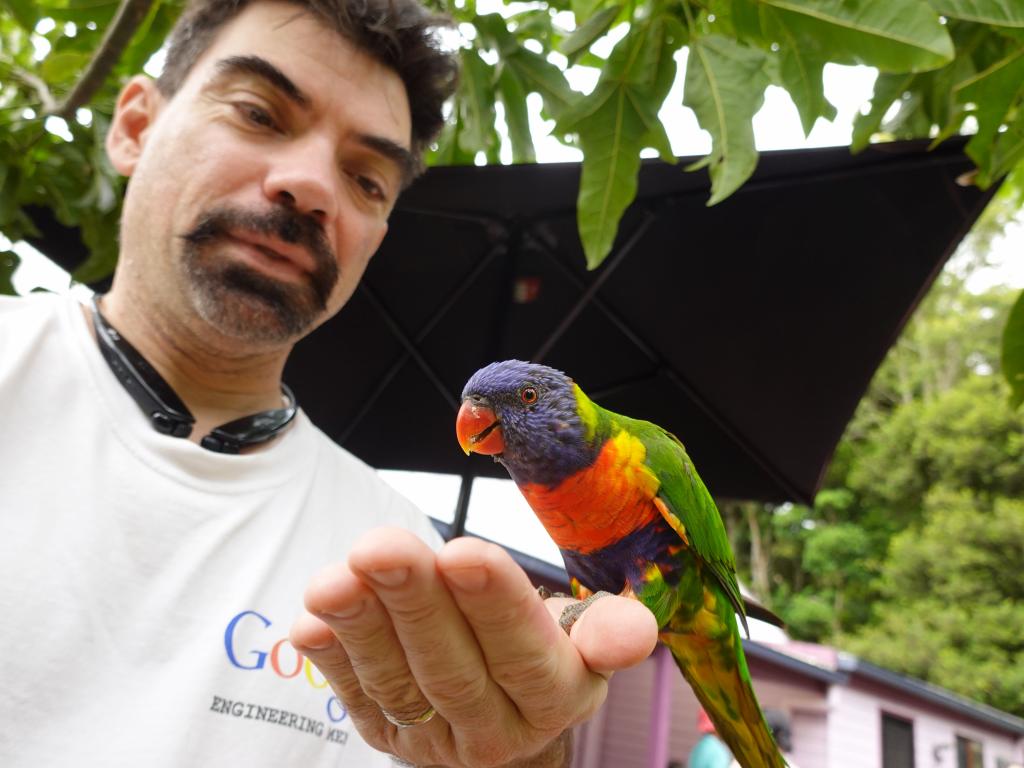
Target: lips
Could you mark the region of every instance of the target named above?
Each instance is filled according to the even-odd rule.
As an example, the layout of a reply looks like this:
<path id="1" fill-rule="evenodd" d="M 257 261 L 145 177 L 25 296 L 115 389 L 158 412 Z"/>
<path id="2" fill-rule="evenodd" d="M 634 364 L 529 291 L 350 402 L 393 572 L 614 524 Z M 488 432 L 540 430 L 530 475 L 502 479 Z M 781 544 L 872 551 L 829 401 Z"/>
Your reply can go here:
<path id="1" fill-rule="evenodd" d="M 233 241 L 257 252 L 272 263 L 276 262 L 283 266 L 287 266 L 294 270 L 303 274 L 309 274 L 314 269 L 314 262 L 311 256 L 302 249 L 274 240 L 253 235 L 231 232 L 228 237 Z"/>
<path id="2" fill-rule="evenodd" d="M 459 443 L 466 454 L 475 453 L 487 455 L 494 455 L 502 453 L 505 447 L 500 422 L 492 409 L 485 405 L 467 399 L 462 402 L 456 421 L 456 432 Z"/>

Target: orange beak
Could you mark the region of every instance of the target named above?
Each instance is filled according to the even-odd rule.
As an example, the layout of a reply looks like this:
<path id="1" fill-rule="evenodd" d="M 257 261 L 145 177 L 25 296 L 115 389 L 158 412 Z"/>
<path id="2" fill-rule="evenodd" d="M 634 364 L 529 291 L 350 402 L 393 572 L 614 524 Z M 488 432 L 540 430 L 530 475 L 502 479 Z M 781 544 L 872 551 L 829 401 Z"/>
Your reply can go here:
<path id="1" fill-rule="evenodd" d="M 499 422 L 493 410 L 487 406 L 476 404 L 467 399 L 463 401 L 456 420 L 456 433 L 460 445 L 467 455 L 473 452 L 488 455 L 501 454 L 504 450 L 504 442 Z"/>

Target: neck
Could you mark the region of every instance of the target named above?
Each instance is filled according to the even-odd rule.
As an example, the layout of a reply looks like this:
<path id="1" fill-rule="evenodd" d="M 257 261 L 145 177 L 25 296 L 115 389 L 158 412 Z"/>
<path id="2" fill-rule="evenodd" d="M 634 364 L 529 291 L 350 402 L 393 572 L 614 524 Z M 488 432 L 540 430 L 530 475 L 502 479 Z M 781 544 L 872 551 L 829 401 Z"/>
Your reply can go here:
<path id="1" fill-rule="evenodd" d="M 116 285 L 114 290 L 103 297 L 101 307 L 104 317 L 159 373 L 191 411 L 196 421 L 190 440 L 197 443 L 216 426 L 265 410 L 282 407 L 281 376 L 290 347 L 255 351 L 202 326 L 199 317 L 192 324 L 162 311 L 160 306 L 132 300 L 116 290 Z M 138 311 L 139 306 L 147 306 L 146 312 Z"/>

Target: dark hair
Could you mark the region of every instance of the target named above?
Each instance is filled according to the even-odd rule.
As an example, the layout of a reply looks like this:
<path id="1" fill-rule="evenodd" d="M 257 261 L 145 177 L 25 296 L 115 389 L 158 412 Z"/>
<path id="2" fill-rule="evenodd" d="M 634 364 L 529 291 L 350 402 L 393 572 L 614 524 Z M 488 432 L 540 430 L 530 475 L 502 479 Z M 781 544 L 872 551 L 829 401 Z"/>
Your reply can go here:
<path id="1" fill-rule="evenodd" d="M 458 61 L 455 54 L 441 49 L 436 34 L 437 28 L 451 25 L 447 18 L 431 14 L 415 0 L 286 0 L 311 13 L 361 50 L 396 73 L 405 85 L 411 113 L 411 149 L 417 163 L 413 176 L 422 171 L 422 153 L 443 127 L 442 105 L 454 91 L 458 77 Z M 254 0 L 191 0 L 171 32 L 163 71 L 156 83 L 164 95 L 171 96 L 178 90 L 196 61 L 211 44 L 218 31 Z"/>

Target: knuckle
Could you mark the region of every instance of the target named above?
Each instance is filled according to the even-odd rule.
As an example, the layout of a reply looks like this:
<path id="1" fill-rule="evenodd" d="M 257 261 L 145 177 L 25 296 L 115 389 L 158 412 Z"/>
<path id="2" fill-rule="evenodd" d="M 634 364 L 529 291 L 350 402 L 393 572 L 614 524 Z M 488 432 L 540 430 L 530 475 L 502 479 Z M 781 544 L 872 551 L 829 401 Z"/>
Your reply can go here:
<path id="1" fill-rule="evenodd" d="M 406 603 L 398 603 L 389 607 L 389 612 L 395 621 L 406 626 L 415 627 L 433 626 L 439 614 L 439 605 L 434 601 L 424 600 L 422 601 L 413 601 Z"/>
<path id="2" fill-rule="evenodd" d="M 489 667 L 492 678 L 504 689 L 512 687 L 527 694 L 553 692 L 561 693 L 564 688 L 557 659 L 554 654 L 528 654 L 504 659 L 491 660 Z"/>
<path id="3" fill-rule="evenodd" d="M 386 706 L 388 710 L 401 717 L 414 717 L 422 712 L 424 705 L 424 697 L 412 676 L 406 671 L 397 673 L 383 674 L 378 670 L 366 671 L 362 674 L 356 669 L 362 689 L 366 696 L 382 705 Z"/>
<path id="4" fill-rule="evenodd" d="M 475 705 L 482 701 L 486 698 L 487 682 L 485 675 L 471 675 L 468 669 L 460 667 L 455 669 L 441 670 L 436 670 L 424 681 L 432 694 L 436 695 L 439 700 L 462 702 L 471 702 Z"/>
<path id="5" fill-rule="evenodd" d="M 490 606 L 486 620 L 492 631 L 513 631 L 521 627 L 524 621 L 524 617 L 528 617 L 540 599 L 534 591 L 520 593 Z"/>

